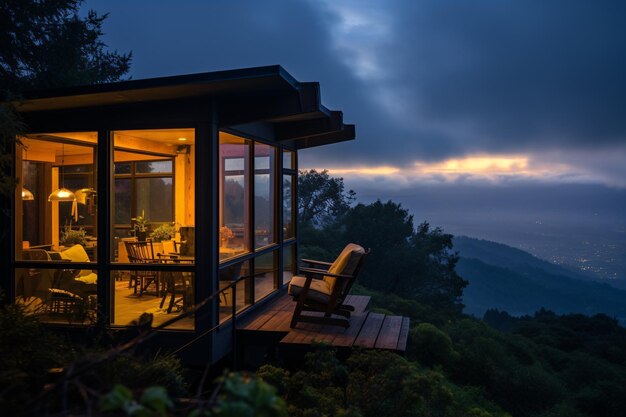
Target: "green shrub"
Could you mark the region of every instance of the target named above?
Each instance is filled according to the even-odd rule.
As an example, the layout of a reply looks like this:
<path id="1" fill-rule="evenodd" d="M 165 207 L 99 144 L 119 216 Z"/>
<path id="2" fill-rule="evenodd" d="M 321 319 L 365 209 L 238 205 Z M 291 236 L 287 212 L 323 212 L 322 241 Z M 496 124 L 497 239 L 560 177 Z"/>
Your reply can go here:
<path id="1" fill-rule="evenodd" d="M 442 365 L 448 365 L 459 359 L 459 355 L 454 349 L 451 341 L 448 335 L 433 325 L 428 323 L 422 323 L 412 328 L 409 333 L 408 352 L 410 356 L 415 358 L 422 364 L 427 366 Z"/>
<path id="2" fill-rule="evenodd" d="M 3 415 L 12 415 L 17 416 L 25 414 L 27 409 L 34 407 L 45 407 L 44 403 L 33 404 L 32 400 L 49 380 L 49 369 L 61 367 L 76 354 L 63 338 L 41 326 L 36 317 L 31 315 L 26 315 L 24 310 L 20 305 L 8 304 L 0 309 L 0 403 Z"/>

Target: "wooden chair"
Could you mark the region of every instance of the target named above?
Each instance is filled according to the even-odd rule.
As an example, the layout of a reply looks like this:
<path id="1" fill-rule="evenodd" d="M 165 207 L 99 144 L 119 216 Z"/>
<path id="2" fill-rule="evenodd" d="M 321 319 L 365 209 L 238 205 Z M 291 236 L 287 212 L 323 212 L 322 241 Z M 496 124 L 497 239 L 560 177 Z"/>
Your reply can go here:
<path id="1" fill-rule="evenodd" d="M 306 322 L 341 326 L 347 328 L 349 324 L 350 313 L 355 310 L 353 306 L 343 304 L 369 252 L 358 245 L 352 243 L 347 245 L 333 263 L 302 259 L 304 263 L 314 267 L 308 267 L 300 268 L 301 275 L 294 276 L 290 282 L 288 291 L 297 303 L 292 318 L 290 327 L 294 328 L 298 322 Z M 305 315 L 301 313 L 304 311 L 309 311 L 323 313 L 323 316 Z M 331 315 L 339 315 L 345 318 L 336 318 Z"/>
<path id="2" fill-rule="evenodd" d="M 124 241 L 126 249 L 128 254 L 128 258 L 131 263 L 146 264 L 152 264 L 160 262 L 154 258 L 154 253 L 151 241 Z M 158 271 L 141 271 L 130 271 L 129 288 L 134 288 L 134 294 L 137 294 L 137 288 L 139 288 L 139 296 L 142 296 L 143 292 L 152 284 L 154 284 L 156 289 L 156 297 L 160 296 L 159 279 Z"/>
<path id="3" fill-rule="evenodd" d="M 167 313 L 171 313 L 175 305 L 184 312 L 193 302 L 192 298 L 193 294 L 193 281 L 192 274 L 188 272 L 168 271 L 162 273 L 164 277 L 164 287 L 163 296 L 160 305 L 162 309 L 168 296 L 170 297 Z M 181 260 L 175 255 L 163 255 L 159 254 L 159 261 L 166 263 L 193 263 L 193 260 Z"/>

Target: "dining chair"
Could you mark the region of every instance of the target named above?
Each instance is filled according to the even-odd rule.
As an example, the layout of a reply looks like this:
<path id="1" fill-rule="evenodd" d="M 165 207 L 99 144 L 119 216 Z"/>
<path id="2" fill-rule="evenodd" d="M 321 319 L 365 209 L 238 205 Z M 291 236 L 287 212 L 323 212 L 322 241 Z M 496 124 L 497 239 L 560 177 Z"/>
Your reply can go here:
<path id="1" fill-rule="evenodd" d="M 160 262 L 154 258 L 154 252 L 152 242 L 148 240 L 149 241 L 124 241 L 130 263 L 143 264 L 154 264 Z M 139 296 L 142 296 L 151 284 L 154 284 L 157 298 L 160 296 L 159 275 L 158 271 L 148 271 L 138 270 L 136 271 L 130 271 L 129 288 L 134 288 L 134 294 L 137 294 L 137 290 L 139 287 Z"/>
<path id="2" fill-rule="evenodd" d="M 185 311 L 193 302 L 193 273 L 182 271 L 162 271 L 164 289 L 160 307 L 162 309 L 168 296 L 170 297 L 167 312 L 169 314 L 175 306 L 180 310 Z M 181 259 L 176 255 L 159 254 L 158 257 L 161 263 L 190 264 L 194 263 L 192 259 Z"/>

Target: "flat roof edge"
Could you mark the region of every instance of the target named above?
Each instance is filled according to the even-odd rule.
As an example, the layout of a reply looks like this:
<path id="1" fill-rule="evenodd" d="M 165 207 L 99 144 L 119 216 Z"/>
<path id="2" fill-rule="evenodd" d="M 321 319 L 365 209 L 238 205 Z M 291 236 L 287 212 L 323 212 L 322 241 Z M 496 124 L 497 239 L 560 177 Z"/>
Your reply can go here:
<path id="1" fill-rule="evenodd" d="M 298 85 L 298 81 L 279 65 L 264 66 L 208 72 L 141 79 L 135 80 L 126 80 L 108 83 L 94 84 L 36 90 L 27 91 L 22 93 L 21 101 L 25 101 L 58 97 L 76 96 L 90 94 L 107 93 L 119 91 L 136 90 L 172 86 L 218 82 L 277 76 L 283 79 L 294 87 Z"/>

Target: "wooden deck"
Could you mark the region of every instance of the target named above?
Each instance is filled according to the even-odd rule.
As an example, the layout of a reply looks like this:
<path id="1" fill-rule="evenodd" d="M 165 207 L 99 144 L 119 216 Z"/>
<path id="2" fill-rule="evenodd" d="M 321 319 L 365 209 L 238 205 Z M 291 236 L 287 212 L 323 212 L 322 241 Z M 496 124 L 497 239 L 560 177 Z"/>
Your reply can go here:
<path id="1" fill-rule="evenodd" d="M 240 332 L 269 332 L 285 334 L 280 341 L 280 345 L 309 345 L 316 342 L 323 342 L 335 347 L 359 347 L 397 351 L 402 352 L 406 350 L 410 322 L 408 317 L 392 316 L 366 311 L 371 297 L 350 295 L 345 301 L 356 308 L 350 320 L 350 327 L 346 329 L 336 326 L 323 325 L 307 323 L 299 323 L 295 329 L 289 328 L 295 302 L 285 293 L 241 321 L 237 327 Z"/>

